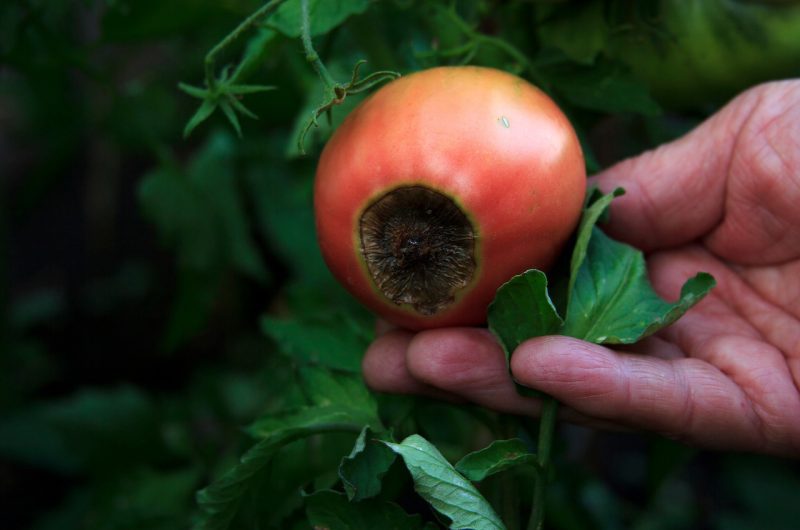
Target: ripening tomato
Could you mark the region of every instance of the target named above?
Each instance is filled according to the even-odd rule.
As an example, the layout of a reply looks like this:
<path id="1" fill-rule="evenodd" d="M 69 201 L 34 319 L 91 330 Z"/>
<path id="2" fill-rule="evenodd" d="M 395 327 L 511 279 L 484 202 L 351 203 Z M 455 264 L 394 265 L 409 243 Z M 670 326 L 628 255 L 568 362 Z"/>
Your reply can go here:
<path id="1" fill-rule="evenodd" d="M 531 268 L 549 268 L 579 220 L 586 187 L 585 167 L 578 139 L 566 117 L 549 97 L 526 81 L 503 71 L 476 67 L 440 67 L 405 76 L 381 88 L 359 105 L 344 121 L 327 144 L 320 158 L 315 183 L 315 208 L 318 236 L 323 255 L 334 275 L 364 304 L 394 324 L 412 329 L 481 324 L 497 288 L 514 275 Z"/>

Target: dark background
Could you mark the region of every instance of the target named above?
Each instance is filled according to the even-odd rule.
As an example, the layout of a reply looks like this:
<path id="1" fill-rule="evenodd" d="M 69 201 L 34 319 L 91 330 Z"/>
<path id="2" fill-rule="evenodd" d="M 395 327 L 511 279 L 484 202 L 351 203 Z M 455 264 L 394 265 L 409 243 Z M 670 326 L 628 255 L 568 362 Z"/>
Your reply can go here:
<path id="1" fill-rule="evenodd" d="M 304 58 L 299 40 L 278 33 L 268 42 L 248 81 L 276 85 L 276 90 L 244 99 L 260 120 L 242 119 L 244 134 L 240 140 L 219 111 L 184 140 L 182 131 L 199 102 L 176 88 L 181 81 L 201 86 L 203 55 L 258 6 L 254 1 L 57 1 L 3 2 L 0 15 L 0 528 L 180 528 L 196 519 L 194 492 L 224 471 L 249 444 L 240 426 L 293 402 L 298 392 L 292 379 L 298 356 L 289 352 L 292 341 L 259 323 L 265 313 L 322 338 L 342 327 L 329 313 L 346 314 L 360 331 L 348 347 L 360 349 L 368 342 L 370 318 L 335 285 L 321 262 L 314 242 L 310 187 L 316 157 L 329 129 L 326 125 L 309 138 L 307 157 L 296 156 L 297 124 L 321 97 L 320 85 Z M 765 46 L 762 37 L 784 31 L 790 14 L 800 24 L 798 9 L 780 14 L 783 26 L 754 28 L 738 19 L 687 11 L 687 16 L 712 16 L 721 52 L 702 48 L 704 55 L 720 55 L 722 76 L 709 82 L 695 81 L 690 71 L 662 75 L 687 87 L 657 86 L 635 60 L 656 64 L 675 44 L 690 46 L 665 2 L 580 2 L 553 7 L 531 2 L 470 2 L 459 3 L 458 12 L 480 33 L 509 41 L 537 64 L 549 91 L 564 107 L 582 134 L 592 171 L 674 137 L 691 128 L 737 92 L 758 81 L 798 74 L 797 64 L 785 61 L 787 40 L 779 36 Z M 559 435 L 559 478 L 551 489 L 550 525 L 555 528 L 795 528 L 800 518 L 800 478 L 796 462 L 749 455 L 704 452 L 644 434 L 599 433 L 565 425 Z M 316 39 L 322 57 L 341 80 L 360 56 L 369 59 L 368 68 L 407 71 L 465 59 L 437 53 L 465 39 L 435 8 L 448 2 L 379 1 Z M 586 49 L 563 43 L 561 36 L 597 30 L 595 15 L 609 27 L 631 27 L 644 59 L 620 57 L 612 46 Z M 456 408 L 419 401 L 418 428 L 461 455 L 455 434 L 466 427 Z M 330 443 L 319 458 L 296 451 L 297 468 L 273 470 L 275 481 L 301 486 L 349 451 L 352 439 Z M 261 528 L 303 528 L 296 487 L 274 488 L 263 498 L 288 513 L 261 518 Z M 530 74 L 488 41 L 469 61 Z M 736 39 L 754 44 L 762 55 L 758 67 L 733 60 L 747 56 Z M 220 62 L 236 62 L 250 34 Z M 707 2 L 716 9 L 739 9 L 739 2 Z M 338 121 L 358 99 L 352 98 L 333 114 Z"/>

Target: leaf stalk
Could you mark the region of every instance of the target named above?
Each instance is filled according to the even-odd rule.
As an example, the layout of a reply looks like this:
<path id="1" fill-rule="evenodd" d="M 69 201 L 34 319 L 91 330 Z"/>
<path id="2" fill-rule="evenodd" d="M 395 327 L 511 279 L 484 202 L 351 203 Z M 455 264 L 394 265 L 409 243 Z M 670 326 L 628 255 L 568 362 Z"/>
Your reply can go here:
<path id="1" fill-rule="evenodd" d="M 326 90 L 334 90 L 338 85 L 331 75 L 320 58 L 313 46 L 310 29 L 309 0 L 301 0 L 301 38 L 306 56 L 306 60 L 311 64 L 325 85 Z"/>
<path id="2" fill-rule="evenodd" d="M 539 530 L 543 528 L 546 504 L 546 489 L 550 471 L 550 462 L 558 405 L 557 400 L 548 396 L 543 399 L 539 428 L 537 453 L 538 461 L 538 474 L 534 487 L 532 511 L 527 528 L 529 530 Z"/>

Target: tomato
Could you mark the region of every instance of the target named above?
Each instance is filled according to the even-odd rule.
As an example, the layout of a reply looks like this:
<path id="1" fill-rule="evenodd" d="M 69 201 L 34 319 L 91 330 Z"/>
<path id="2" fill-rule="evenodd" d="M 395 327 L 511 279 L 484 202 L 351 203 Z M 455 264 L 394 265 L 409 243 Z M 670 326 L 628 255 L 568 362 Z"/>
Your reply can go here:
<path id="1" fill-rule="evenodd" d="M 514 275 L 531 268 L 548 269 L 577 224 L 584 199 L 586 180 L 584 161 L 578 139 L 566 117 L 548 96 L 522 79 L 502 71 L 476 67 L 439 67 L 405 76 L 381 88 L 359 105 L 344 121 L 325 146 L 318 165 L 314 193 L 317 233 L 323 256 L 334 275 L 366 306 L 396 325 L 412 329 L 481 324 L 497 288 Z"/>

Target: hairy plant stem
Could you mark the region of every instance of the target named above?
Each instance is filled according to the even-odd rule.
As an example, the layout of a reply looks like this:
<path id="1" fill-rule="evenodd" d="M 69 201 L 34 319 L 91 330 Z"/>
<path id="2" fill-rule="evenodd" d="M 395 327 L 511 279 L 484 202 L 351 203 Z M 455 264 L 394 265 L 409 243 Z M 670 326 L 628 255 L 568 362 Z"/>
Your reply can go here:
<path id="1" fill-rule="evenodd" d="M 307 61 L 311 63 L 313 67 L 325 85 L 325 89 L 335 89 L 337 84 L 321 60 L 313 46 L 310 31 L 310 25 L 309 4 L 308 0 L 301 0 L 301 36 Z"/>
<path id="2" fill-rule="evenodd" d="M 216 58 L 219 54 L 253 26 L 274 12 L 286 0 L 271 0 L 243 20 L 239 25 L 208 52 L 204 59 L 206 83 L 209 89 L 215 88 L 216 84 L 216 78 L 214 74 Z"/>
<path id="3" fill-rule="evenodd" d="M 550 468 L 550 458 L 554 434 L 558 403 L 554 398 L 548 396 L 543 399 L 539 427 L 537 452 L 538 468 L 538 475 L 534 486 L 533 505 L 527 529 L 532 530 L 541 530 L 543 527 L 545 512 L 546 489 Z"/>
<path id="4" fill-rule="evenodd" d="M 307 62 L 311 64 L 324 85 L 323 91 L 324 95 L 323 102 L 313 113 L 298 137 L 298 150 L 302 155 L 304 151 L 304 140 L 308 132 L 312 127 L 317 126 L 317 119 L 322 113 L 326 113 L 330 125 L 331 119 L 331 109 L 335 106 L 341 104 L 347 95 L 360 93 L 384 81 L 394 79 L 401 74 L 390 71 L 383 71 L 375 72 L 359 80 L 359 70 L 364 60 L 357 62 L 353 70 L 351 79 L 346 83 L 340 83 L 336 81 L 327 69 L 314 48 L 311 37 L 309 7 L 308 0 L 301 0 L 301 39 L 303 44 Z"/>

